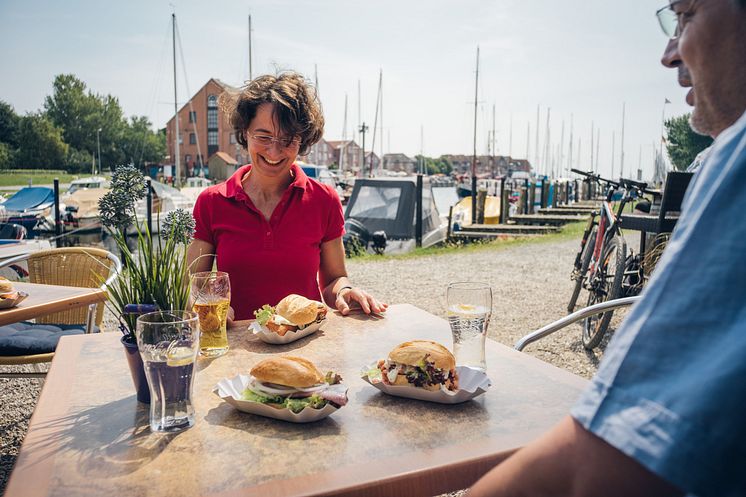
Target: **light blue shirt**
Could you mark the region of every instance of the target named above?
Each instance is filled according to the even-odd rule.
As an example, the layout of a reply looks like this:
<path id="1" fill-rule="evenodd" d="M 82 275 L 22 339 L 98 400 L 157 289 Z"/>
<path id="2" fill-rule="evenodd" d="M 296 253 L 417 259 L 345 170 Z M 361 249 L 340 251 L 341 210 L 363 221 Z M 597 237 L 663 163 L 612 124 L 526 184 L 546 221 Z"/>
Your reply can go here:
<path id="1" fill-rule="evenodd" d="M 746 495 L 746 117 L 745 113 L 734 125 L 723 132 L 714 143 L 712 152 L 696 175 L 683 203 L 681 217 L 641 301 L 633 308 L 609 345 L 599 371 L 572 411 L 572 416 L 587 429 L 687 493 L 705 496 L 729 497 Z"/>

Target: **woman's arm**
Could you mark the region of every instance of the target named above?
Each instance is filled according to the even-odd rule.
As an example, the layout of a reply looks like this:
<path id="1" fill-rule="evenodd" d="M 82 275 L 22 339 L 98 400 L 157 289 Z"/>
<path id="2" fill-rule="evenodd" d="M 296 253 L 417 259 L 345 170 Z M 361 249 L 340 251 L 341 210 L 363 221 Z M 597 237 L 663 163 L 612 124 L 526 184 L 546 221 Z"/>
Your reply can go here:
<path id="1" fill-rule="evenodd" d="M 214 246 L 211 244 L 202 240 L 197 239 L 193 239 L 187 249 L 187 267 L 190 274 L 203 271 L 208 271 L 212 270 L 214 258 Z"/>
<path id="2" fill-rule="evenodd" d="M 350 303 L 356 302 L 365 313 L 385 311 L 388 305 L 380 302 L 362 289 L 353 286 L 347 276 L 345 264 L 345 255 L 342 237 L 321 244 L 319 276 L 323 299 L 330 307 L 335 308 L 344 315 L 348 314 L 350 310 Z"/>

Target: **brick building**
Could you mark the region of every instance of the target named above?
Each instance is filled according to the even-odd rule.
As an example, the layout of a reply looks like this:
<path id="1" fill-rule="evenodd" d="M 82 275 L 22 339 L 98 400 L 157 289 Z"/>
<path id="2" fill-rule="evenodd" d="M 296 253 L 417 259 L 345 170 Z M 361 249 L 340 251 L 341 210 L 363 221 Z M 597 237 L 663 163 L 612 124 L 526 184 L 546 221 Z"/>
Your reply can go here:
<path id="1" fill-rule="evenodd" d="M 226 90 L 238 90 L 215 78 L 211 78 L 178 112 L 179 122 L 180 176 L 187 177 L 194 175 L 195 170 L 201 164 L 205 165 L 216 152 L 220 151 L 231 157 L 240 165 L 249 162 L 248 155 L 237 142 L 226 115 L 218 109 L 218 97 Z M 175 128 L 173 116 L 166 125 L 166 132 L 168 151 L 172 161 L 175 156 L 174 134 Z"/>
<path id="2" fill-rule="evenodd" d="M 396 172 L 404 172 L 408 174 L 412 174 L 415 172 L 417 165 L 415 160 L 401 153 L 390 153 L 384 155 L 383 160 L 384 169 Z"/>

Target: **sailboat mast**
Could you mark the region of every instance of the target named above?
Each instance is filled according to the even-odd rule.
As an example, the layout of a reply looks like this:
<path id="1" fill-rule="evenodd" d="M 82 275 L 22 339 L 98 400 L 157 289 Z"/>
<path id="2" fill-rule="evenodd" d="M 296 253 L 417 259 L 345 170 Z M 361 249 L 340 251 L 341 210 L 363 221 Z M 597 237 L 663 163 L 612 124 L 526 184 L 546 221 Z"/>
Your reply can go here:
<path id="1" fill-rule="evenodd" d="M 495 110 L 496 106 L 493 102 L 492 115 L 492 121 L 491 144 L 492 166 L 494 169 L 495 165 L 496 145 L 495 140 L 496 135 L 495 128 Z"/>
<path id="2" fill-rule="evenodd" d="M 474 113 L 473 153 L 471 168 L 471 190 L 472 200 L 471 204 L 472 224 L 476 224 L 477 219 L 476 215 L 477 205 L 476 189 L 477 189 L 476 163 L 477 151 L 477 122 L 478 100 L 479 55 L 479 46 L 477 46 L 476 65 L 475 88 Z"/>
<path id="3" fill-rule="evenodd" d="M 248 55 L 249 63 L 249 81 L 253 80 L 253 76 L 252 53 L 252 23 L 251 14 L 248 17 L 248 47 L 249 51 Z"/>
<path id="4" fill-rule="evenodd" d="M 174 104 L 174 113 L 175 133 L 174 137 L 175 143 L 174 170 L 174 180 L 177 185 L 180 181 L 180 160 L 179 139 L 180 135 L 179 128 L 178 103 L 177 96 L 177 82 L 176 59 L 176 20 L 175 13 L 172 13 L 172 36 L 173 58 Z"/>
<path id="5" fill-rule="evenodd" d="M 622 102 L 622 137 L 619 141 L 619 147 L 622 151 L 621 156 L 619 159 L 619 177 L 624 178 L 624 112 L 628 102 Z"/>

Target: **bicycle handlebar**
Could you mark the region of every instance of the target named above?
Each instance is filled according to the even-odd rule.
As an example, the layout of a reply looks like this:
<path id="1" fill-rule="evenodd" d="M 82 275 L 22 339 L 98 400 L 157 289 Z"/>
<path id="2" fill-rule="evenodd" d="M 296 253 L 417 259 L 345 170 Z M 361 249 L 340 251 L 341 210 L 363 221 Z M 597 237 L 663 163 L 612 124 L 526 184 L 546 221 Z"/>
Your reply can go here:
<path id="1" fill-rule="evenodd" d="M 599 175 L 592 172 L 587 172 L 572 168 L 571 172 L 584 176 L 596 182 L 603 182 L 618 187 L 624 187 L 627 189 L 634 189 L 639 190 L 644 193 L 651 194 L 655 193 L 647 190 L 647 183 L 624 178 L 620 178 L 618 182 L 604 178 Z"/>

